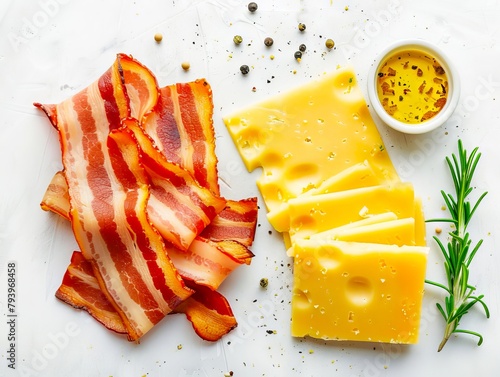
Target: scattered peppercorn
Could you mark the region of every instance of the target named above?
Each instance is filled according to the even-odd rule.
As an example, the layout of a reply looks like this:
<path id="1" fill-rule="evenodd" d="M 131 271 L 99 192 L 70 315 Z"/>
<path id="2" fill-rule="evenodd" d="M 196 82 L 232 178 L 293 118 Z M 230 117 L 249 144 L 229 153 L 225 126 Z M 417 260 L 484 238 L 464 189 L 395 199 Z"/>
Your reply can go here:
<path id="1" fill-rule="evenodd" d="M 263 288 L 267 288 L 268 284 L 268 279 L 266 278 L 261 278 L 260 281 L 260 286 Z"/>
<path id="2" fill-rule="evenodd" d="M 273 45 L 274 42 L 272 38 L 270 37 L 266 37 L 264 41 L 264 44 L 269 47 Z"/>
<path id="3" fill-rule="evenodd" d="M 325 46 L 329 49 L 330 49 L 334 48 L 335 44 L 333 40 L 331 39 L 327 39 L 325 42 Z"/>
<path id="4" fill-rule="evenodd" d="M 248 74 L 250 70 L 248 65 L 241 65 L 240 68 L 241 73 L 244 75 Z"/>
<path id="5" fill-rule="evenodd" d="M 254 12 L 258 9 L 258 6 L 256 2 L 250 2 L 248 5 L 248 10 L 253 13 Z"/>
<path id="6" fill-rule="evenodd" d="M 243 42 L 243 38 L 239 35 L 235 35 L 233 38 L 233 42 L 237 45 L 241 44 Z"/>
<path id="7" fill-rule="evenodd" d="M 158 43 L 160 43 L 162 41 L 163 37 L 161 33 L 156 33 L 154 36 L 155 41 Z"/>
<path id="8" fill-rule="evenodd" d="M 304 52 L 306 51 L 306 46 L 305 44 L 301 44 L 299 47 L 299 51 Z"/>
<path id="9" fill-rule="evenodd" d="M 300 51 L 296 51 L 294 54 L 295 59 L 300 60 L 302 57 L 302 52 Z"/>
<path id="10" fill-rule="evenodd" d="M 306 25 L 303 23 L 299 23 L 298 26 L 299 31 L 303 32 L 304 31 L 306 30 Z"/>
<path id="11" fill-rule="evenodd" d="M 181 65 L 181 66 L 184 71 L 188 71 L 190 68 L 190 63 L 185 61 L 186 62 L 182 62 Z"/>

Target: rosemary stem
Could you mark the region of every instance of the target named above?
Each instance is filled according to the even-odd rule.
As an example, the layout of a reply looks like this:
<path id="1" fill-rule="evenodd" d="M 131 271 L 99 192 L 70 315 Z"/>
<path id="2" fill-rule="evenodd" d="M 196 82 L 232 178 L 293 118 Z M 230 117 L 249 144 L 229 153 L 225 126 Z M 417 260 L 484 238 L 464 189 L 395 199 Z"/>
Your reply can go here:
<path id="1" fill-rule="evenodd" d="M 448 340 L 454 331 L 457 325 L 457 320 L 453 320 L 452 322 L 448 323 L 447 324 L 445 328 L 445 332 L 442 340 L 438 348 L 438 352 L 440 352 L 446 344 Z"/>
<path id="2" fill-rule="evenodd" d="M 484 295 L 473 296 L 475 288 L 469 284 L 469 266 L 482 241 L 473 246 L 467 231 L 468 224 L 477 207 L 487 192 L 483 193 L 473 206 L 467 199 L 473 189 L 471 182 L 477 164 L 481 155 L 476 147 L 469 156 L 459 139 L 458 144 L 458 157 L 454 154 L 446 160 L 455 186 L 455 196 L 441 191 L 443 198 L 451 216 L 449 219 L 436 219 L 427 221 L 445 221 L 453 224 L 456 228 L 449 232 L 450 239 L 446 248 L 438 238 L 434 237 L 445 258 L 445 267 L 447 278 L 447 285 L 425 280 L 430 284 L 444 289 L 448 295 L 445 299 L 444 305 L 437 304 L 438 309 L 445 319 L 446 324 L 442 340 L 438 348 L 438 352 L 442 350 L 453 333 L 463 333 L 479 337 L 478 345 L 482 344 L 483 338 L 479 333 L 473 331 L 458 329 L 461 319 L 478 301 L 483 307 L 488 319 L 490 311 L 482 299 Z"/>

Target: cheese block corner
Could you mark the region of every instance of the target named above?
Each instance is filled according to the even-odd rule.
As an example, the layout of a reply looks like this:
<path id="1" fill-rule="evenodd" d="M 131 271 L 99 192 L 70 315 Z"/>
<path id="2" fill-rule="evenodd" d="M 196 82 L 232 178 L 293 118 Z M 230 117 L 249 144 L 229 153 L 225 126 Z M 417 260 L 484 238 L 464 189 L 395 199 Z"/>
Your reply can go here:
<path id="1" fill-rule="evenodd" d="M 222 118 L 247 168 L 251 171 L 260 166 L 263 172 L 257 183 L 269 211 L 278 210 L 281 204 L 300 195 L 331 177 L 354 165 L 368 161 L 377 176 L 381 176 L 385 182 L 394 182 L 399 180 L 377 128 L 371 117 L 362 93 L 357 84 L 354 70 L 344 67 L 307 84 L 254 105 Z"/>

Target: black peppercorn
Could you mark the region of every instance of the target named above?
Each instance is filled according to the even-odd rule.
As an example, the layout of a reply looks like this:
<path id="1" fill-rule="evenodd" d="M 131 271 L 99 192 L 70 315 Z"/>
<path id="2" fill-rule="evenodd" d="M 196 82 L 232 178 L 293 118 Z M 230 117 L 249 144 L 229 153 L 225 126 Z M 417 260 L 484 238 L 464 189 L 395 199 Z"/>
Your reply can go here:
<path id="1" fill-rule="evenodd" d="M 248 65 L 241 65 L 240 70 L 243 75 L 245 75 L 249 73 L 249 69 L 250 70 Z"/>
<path id="2" fill-rule="evenodd" d="M 265 37 L 264 44 L 269 47 L 273 45 L 274 42 L 272 38 L 271 37 L 267 37 L 266 39 Z"/>
<path id="3" fill-rule="evenodd" d="M 258 9 L 258 7 L 257 3 L 253 2 L 250 2 L 248 5 L 248 10 L 253 13 L 254 12 Z"/>

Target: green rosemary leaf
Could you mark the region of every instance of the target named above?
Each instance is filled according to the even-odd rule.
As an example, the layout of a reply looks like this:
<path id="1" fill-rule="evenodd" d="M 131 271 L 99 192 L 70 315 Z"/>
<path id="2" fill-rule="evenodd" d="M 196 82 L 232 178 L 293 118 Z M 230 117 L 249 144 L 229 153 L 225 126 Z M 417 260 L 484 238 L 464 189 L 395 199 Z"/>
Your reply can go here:
<path id="1" fill-rule="evenodd" d="M 445 320 L 446 324 L 443 338 L 438 348 L 440 352 L 453 333 L 463 333 L 479 337 L 478 345 L 482 345 L 483 337 L 478 333 L 470 330 L 458 329 L 459 324 L 463 316 L 478 303 L 482 306 L 488 319 L 490 315 L 488 307 L 483 299 L 484 295 L 475 296 L 471 295 L 477 289 L 469 283 L 470 269 L 472 261 L 482 244 L 482 239 L 473 246 L 467 228 L 479 205 L 483 200 L 487 192 L 482 193 L 473 205 L 468 199 L 469 195 L 473 192 L 472 179 L 481 156 L 476 146 L 469 155 L 465 149 L 461 140 L 458 140 L 458 155 L 452 154 L 451 157 L 446 157 L 445 161 L 449 169 L 455 191 L 454 193 L 447 193 L 442 190 L 441 195 L 450 214 L 450 218 L 426 220 L 430 222 L 441 222 L 454 224 L 454 228 L 448 233 L 449 237 L 446 247 L 436 236 L 434 238 L 444 258 L 444 265 L 447 281 L 447 285 L 428 280 L 426 283 L 443 289 L 447 294 L 444 299 L 444 308 L 440 303 L 436 303 L 436 307 Z"/>

